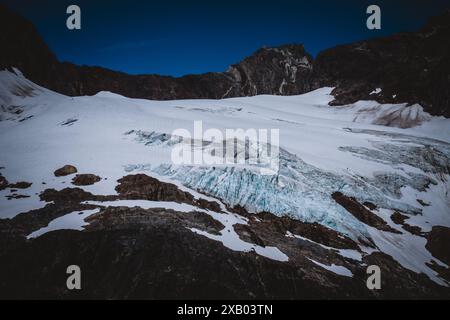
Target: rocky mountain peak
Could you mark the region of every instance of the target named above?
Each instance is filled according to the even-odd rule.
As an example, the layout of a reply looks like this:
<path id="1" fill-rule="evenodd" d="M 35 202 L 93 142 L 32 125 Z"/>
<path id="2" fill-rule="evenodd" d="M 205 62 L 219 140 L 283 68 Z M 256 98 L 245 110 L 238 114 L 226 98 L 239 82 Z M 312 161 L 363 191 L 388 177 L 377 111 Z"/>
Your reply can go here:
<path id="1" fill-rule="evenodd" d="M 428 113 L 450 117 L 450 47 L 450 27 L 449 10 L 440 16 L 431 18 L 425 26 L 417 32 L 403 33 L 338 46 L 320 52 L 315 61 L 302 44 L 289 44 L 276 47 L 263 47 L 241 61 L 230 66 L 227 71 L 185 76 L 177 78 L 157 75 L 131 75 L 98 67 L 79 66 L 69 63 L 60 63 L 39 35 L 31 23 L 0 5 L 0 42 L 8 44 L 0 53 L 0 68 L 15 67 L 21 70 L 27 78 L 45 87 L 67 95 L 92 95 L 102 91 L 111 91 L 128 97 L 164 100 L 171 99 L 204 98 L 215 99 L 263 94 L 284 95 L 301 94 L 325 86 L 336 87 L 332 93 L 335 98 L 331 105 L 351 104 L 359 100 L 375 100 L 381 103 L 396 103 L 421 104 Z"/>
<path id="2" fill-rule="evenodd" d="M 313 60 L 311 55 L 306 52 L 302 44 L 291 44 L 278 47 L 265 47 L 258 50 L 253 54 L 240 62 L 231 66 L 227 71 L 234 79 L 238 88 L 238 95 L 248 96 L 260 94 L 296 94 L 308 91 L 310 90 L 308 79 L 311 77 Z"/>

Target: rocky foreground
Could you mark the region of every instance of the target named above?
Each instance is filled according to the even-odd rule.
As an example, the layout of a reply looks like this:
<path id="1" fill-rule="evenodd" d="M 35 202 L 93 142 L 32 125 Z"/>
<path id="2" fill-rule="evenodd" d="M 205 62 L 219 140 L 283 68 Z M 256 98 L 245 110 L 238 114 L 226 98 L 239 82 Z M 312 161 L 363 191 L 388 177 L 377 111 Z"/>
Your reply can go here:
<path id="1" fill-rule="evenodd" d="M 119 180 L 116 189 L 117 195 L 96 195 L 73 186 L 60 190 L 46 189 L 39 197 L 48 203 L 45 207 L 20 214 L 11 219 L 0 220 L 0 274 L 5 275 L 0 278 L 0 298 L 55 298 L 59 299 L 86 298 L 116 299 L 127 298 L 150 299 L 229 298 L 252 299 L 355 298 L 450 298 L 450 289 L 436 284 L 423 274 L 418 274 L 404 268 L 389 256 L 379 251 L 364 255 L 360 247 L 374 247 L 373 243 L 358 243 L 339 233 L 316 223 L 306 223 L 287 217 L 279 217 L 267 212 L 249 214 L 242 207 L 224 208 L 219 201 L 199 199 L 169 183 L 165 183 L 144 174 L 127 175 Z M 239 216 L 243 221 L 232 226 L 241 240 L 259 247 L 277 247 L 288 256 L 288 261 L 277 261 L 252 252 L 245 253 L 231 250 L 220 243 L 201 234 L 219 235 L 226 226 L 210 212 L 215 212 L 225 218 L 229 215 Z M 372 211 L 377 205 L 370 203 L 360 204 L 355 199 L 336 192 L 332 197 L 363 223 L 388 232 L 401 232 L 386 226 Z M 57 230 L 33 238 L 28 237 L 33 232 L 48 225 L 53 220 L 74 211 L 99 210 L 86 218 L 87 225 L 83 231 L 69 230 Z M 436 227 L 430 232 L 420 234 L 428 240 L 427 248 L 437 259 L 450 264 L 450 256 L 444 245 L 450 236 L 450 228 Z M 119 200 L 143 200 L 176 202 L 195 206 L 197 210 L 182 212 L 165 208 L 148 208 L 117 206 L 112 203 Z M 82 290 L 69 291 L 66 287 L 66 267 L 73 264 L 79 265 L 82 271 Z M 381 290 L 369 290 L 366 285 L 366 267 L 375 264 L 381 268 L 382 286 Z M 335 265 L 349 270 L 349 275 L 335 273 L 323 267 Z M 450 279 L 448 269 L 435 267 L 443 278 Z M 408 225 L 397 212 L 400 228 L 408 229 Z M 7 184 L 7 179 L 2 176 L 3 188 L 13 188 L 15 184 Z M 68 174 L 75 174 L 69 167 Z"/>

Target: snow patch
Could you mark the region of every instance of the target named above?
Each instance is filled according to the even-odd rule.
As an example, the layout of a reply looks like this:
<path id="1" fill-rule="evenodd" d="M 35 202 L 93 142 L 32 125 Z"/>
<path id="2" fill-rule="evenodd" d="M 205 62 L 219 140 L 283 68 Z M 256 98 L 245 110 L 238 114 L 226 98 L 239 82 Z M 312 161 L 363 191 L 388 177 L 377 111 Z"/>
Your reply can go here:
<path id="1" fill-rule="evenodd" d="M 37 238 L 49 232 L 59 230 L 67 230 L 69 229 L 82 231 L 87 224 L 85 221 L 86 218 L 100 211 L 99 209 L 94 209 L 92 210 L 76 211 L 57 218 L 51 221 L 47 226 L 35 231 L 27 236 L 27 239 Z"/>
<path id="2" fill-rule="evenodd" d="M 339 266 L 334 264 L 330 265 L 326 265 L 309 258 L 308 259 L 317 265 L 321 267 L 338 275 L 348 277 L 353 277 L 353 274 L 350 270 L 343 266 Z"/>

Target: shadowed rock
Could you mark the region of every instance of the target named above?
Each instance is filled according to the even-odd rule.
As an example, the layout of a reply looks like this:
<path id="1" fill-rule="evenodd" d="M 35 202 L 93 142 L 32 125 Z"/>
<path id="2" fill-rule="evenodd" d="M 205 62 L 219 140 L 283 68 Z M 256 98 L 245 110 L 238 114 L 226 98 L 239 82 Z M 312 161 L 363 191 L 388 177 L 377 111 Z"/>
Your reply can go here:
<path id="1" fill-rule="evenodd" d="M 239 252 L 228 249 L 223 244 L 192 232 L 189 227 L 218 235 L 224 226 L 205 212 L 192 211 L 188 213 L 162 208 L 101 207 L 101 211 L 86 218 L 87 225 L 84 231 L 60 230 L 50 232 L 31 240 L 25 240 L 28 234 L 47 225 L 56 218 L 71 212 L 97 208 L 99 206 L 83 204 L 84 200 L 111 201 L 126 197 L 169 201 L 173 199 L 192 200 L 174 185 L 162 182 L 145 175 L 130 175 L 119 180 L 118 195 L 102 196 L 93 194 L 78 188 L 68 188 L 61 190 L 47 189 L 40 195 L 42 200 L 54 202 L 43 208 L 20 214 L 13 218 L 0 220 L 0 274 L 9 274 L 0 283 L 0 296 L 10 298 L 96 298 L 107 299 L 130 298 L 151 299 L 202 298 L 233 299 L 316 298 L 433 297 L 449 297 L 450 293 L 447 288 L 439 287 L 422 274 L 417 274 L 403 268 L 389 257 L 375 253 L 365 258 L 363 262 L 379 265 L 383 270 L 383 290 L 367 290 L 365 267 L 357 261 L 343 257 L 336 250 L 323 248 L 318 243 L 338 248 L 351 248 L 359 251 L 357 244 L 343 235 L 319 225 L 300 222 L 286 217 L 278 217 L 270 213 L 246 214 L 249 220 L 248 225 L 233 225 L 241 238 L 261 246 L 275 246 L 290 257 L 288 262 L 278 262 L 250 252 Z M 70 291 L 66 289 L 66 267 L 76 261 L 83 269 L 83 290 Z M 338 275 L 311 262 L 310 258 L 325 264 L 344 266 L 352 272 L 352 278 Z M 288 231 L 312 240 L 305 240 L 285 236 Z"/>
<path id="2" fill-rule="evenodd" d="M 395 233 L 400 233 L 399 231 L 389 226 L 384 220 L 373 213 L 357 201 L 355 198 L 346 196 L 340 192 L 335 192 L 332 194 L 332 198 L 360 221 L 368 225 L 376 228 L 380 230 Z"/>
<path id="3" fill-rule="evenodd" d="M 262 212 L 255 215 L 257 218 L 261 219 L 263 225 L 275 231 L 275 230 L 284 236 L 285 236 L 288 231 L 294 234 L 299 235 L 321 244 L 335 248 L 350 249 L 359 249 L 358 244 L 346 236 L 336 231 L 317 223 L 307 223 L 285 216 L 279 217 L 271 213 L 266 212 Z"/>
<path id="4" fill-rule="evenodd" d="M 391 218 L 394 223 L 402 225 L 403 229 L 415 235 L 422 236 L 424 235 L 420 227 L 416 226 L 412 226 L 405 222 L 405 220 L 409 219 L 409 217 L 397 211 L 395 211 L 391 216 Z"/>
<path id="5" fill-rule="evenodd" d="M 77 168 L 74 166 L 70 165 L 66 165 L 58 169 L 54 172 L 54 175 L 57 177 L 65 176 L 76 173 L 77 172 Z"/>
<path id="6" fill-rule="evenodd" d="M 0 174 L 0 191 L 6 189 L 8 187 L 9 183 L 7 179 Z"/>
<path id="7" fill-rule="evenodd" d="M 426 247 L 431 253 L 435 257 L 450 266 L 450 251 L 449 247 L 450 241 L 450 228 L 442 226 L 433 226 L 432 230 L 427 236 L 428 243 L 427 241 Z"/>
<path id="8" fill-rule="evenodd" d="M 196 199 L 190 193 L 182 191 L 175 185 L 170 183 L 162 182 L 152 177 L 142 174 L 138 174 L 134 175 L 128 175 L 118 180 L 119 184 L 115 189 L 119 194 L 121 199 L 142 199 L 156 201 L 172 201 L 190 204 L 201 208 L 219 212 L 221 211 L 220 205 L 216 202 L 207 200 L 202 198 Z"/>
<path id="9" fill-rule="evenodd" d="M 79 186 L 83 186 L 92 185 L 101 180 L 102 179 L 98 176 L 93 174 L 78 174 L 73 178 L 72 183 L 73 184 Z"/>
<path id="10" fill-rule="evenodd" d="M 14 189 L 25 189 L 29 188 L 32 184 L 33 183 L 22 181 L 14 183 L 9 183 L 7 179 L 0 174 L 0 191 L 5 189 L 7 188 L 11 188 L 11 192 L 13 192 L 18 191 Z"/>
<path id="11" fill-rule="evenodd" d="M 121 199 L 142 199 L 156 201 L 172 201 L 189 203 L 190 205 L 194 199 L 192 195 L 186 192 L 180 191 L 176 185 L 162 182 L 152 177 L 142 174 L 138 174 L 134 175 L 128 175 L 118 180 L 119 184 L 115 189 L 120 195 Z"/>
<path id="12" fill-rule="evenodd" d="M 70 96 L 92 95 L 102 91 L 110 91 L 129 97 L 161 100 L 203 98 L 215 99 L 262 94 L 289 95 L 305 93 L 324 86 L 335 87 L 333 94 L 335 99 L 330 105 L 339 105 L 353 103 L 359 100 L 375 100 L 381 103 L 419 103 L 429 113 L 450 117 L 450 80 L 448 76 L 450 72 L 449 38 L 450 32 L 450 11 L 431 19 L 421 30 L 347 44 L 321 51 L 315 60 L 305 50 L 302 44 L 293 44 L 272 48 L 261 48 L 250 56 L 231 66 L 227 71 L 175 77 L 155 75 L 131 75 L 99 67 L 79 66 L 68 62 L 61 63 L 50 50 L 31 23 L 10 11 L 5 6 L 0 6 L 0 28 L 3 32 L 2 41 L 8 45 L 0 52 L 0 69 L 15 67 L 22 71 L 27 78 L 45 87 Z M 381 93 L 371 94 L 375 88 L 382 88 Z"/>

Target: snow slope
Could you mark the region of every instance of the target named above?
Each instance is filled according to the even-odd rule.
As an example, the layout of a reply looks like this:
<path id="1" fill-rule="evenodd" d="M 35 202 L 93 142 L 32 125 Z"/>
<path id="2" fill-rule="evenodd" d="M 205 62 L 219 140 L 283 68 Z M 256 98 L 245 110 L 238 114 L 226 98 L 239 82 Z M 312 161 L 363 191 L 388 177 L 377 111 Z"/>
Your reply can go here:
<path id="1" fill-rule="evenodd" d="M 17 192 L 30 197 L 7 200 L 10 190 L 0 190 L 0 218 L 11 218 L 19 213 L 45 206 L 45 202 L 39 200 L 38 194 L 48 188 L 62 189 L 70 186 L 71 177 L 55 177 L 52 172 L 66 164 L 75 165 L 80 173 L 93 173 L 103 178 L 99 183 L 82 188 L 96 194 L 115 194 L 116 180 L 127 174 L 141 172 L 155 176 L 220 199 L 228 205 L 242 205 L 251 212 L 268 211 L 279 215 L 288 214 L 301 220 L 320 223 L 356 239 L 372 237 L 378 246 L 405 266 L 417 272 L 424 272 L 437 281 L 434 272 L 424 264 L 432 259 L 420 240 L 413 246 L 404 246 L 404 250 L 422 250 L 420 264 L 405 261 L 404 253 L 391 249 L 409 237 L 416 237 L 403 230 L 402 234 L 389 236 L 360 222 L 332 199 L 331 194 L 337 190 L 357 198 L 360 202 L 372 201 L 388 212 L 398 209 L 409 215 L 408 224 L 420 226 L 425 232 L 435 225 L 450 226 L 450 203 L 448 171 L 450 164 L 450 119 L 429 116 L 419 105 L 408 107 L 404 104 L 394 105 L 380 105 L 373 101 L 361 101 L 353 105 L 338 107 L 329 107 L 331 88 L 323 88 L 298 96 L 261 96 L 215 100 L 153 101 L 127 98 L 108 92 L 101 92 L 94 96 L 67 97 L 38 86 L 24 78 L 19 71 L 0 71 L 0 171 L 10 182 L 28 181 L 33 183 L 31 187 Z M 194 121 L 203 120 L 203 129 L 216 128 L 222 131 L 239 128 L 280 129 L 280 166 L 276 175 L 262 175 L 252 166 L 198 166 L 174 165 L 171 160 L 172 145 L 166 139 L 178 128 L 194 132 Z M 416 199 L 427 201 L 429 206 L 422 206 Z M 391 223 L 388 215 L 382 218 Z"/>

